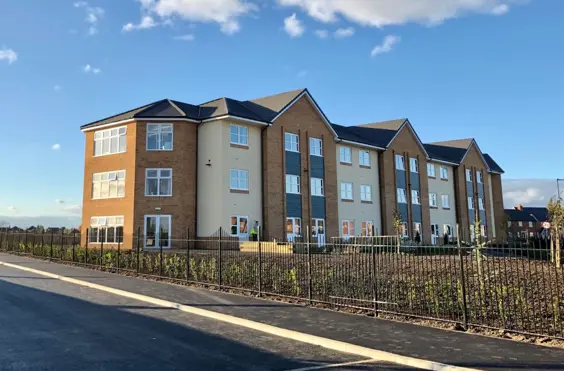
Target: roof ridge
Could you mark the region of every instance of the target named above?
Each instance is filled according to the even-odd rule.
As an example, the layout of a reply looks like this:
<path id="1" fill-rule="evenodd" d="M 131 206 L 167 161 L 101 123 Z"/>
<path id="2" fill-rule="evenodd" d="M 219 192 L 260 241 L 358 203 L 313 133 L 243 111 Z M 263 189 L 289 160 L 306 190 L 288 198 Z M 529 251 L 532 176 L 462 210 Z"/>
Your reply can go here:
<path id="1" fill-rule="evenodd" d="M 143 109 L 133 115 L 133 117 L 136 117 L 146 111 L 150 108 L 167 100 L 167 98 L 165 98 L 160 100 L 159 100 L 149 104 L 144 107 L 143 108 Z M 125 113 L 130 112 L 133 110 L 124 112 Z"/>
<path id="2" fill-rule="evenodd" d="M 170 104 L 179 112 L 185 117 L 187 116 L 186 112 L 185 112 L 178 107 L 171 99 L 167 98 L 167 100 L 169 103 Z M 181 103 L 183 103 L 182 101 Z"/>
<path id="3" fill-rule="evenodd" d="M 219 98 L 213 99 L 205 102 L 203 103 L 198 104 L 198 106 L 202 106 L 209 103 L 217 101 L 223 99 L 225 99 L 225 97 L 221 97 Z"/>
<path id="4" fill-rule="evenodd" d="M 300 89 L 295 89 L 282 92 L 275 94 L 268 95 L 256 98 L 248 99 L 244 101 L 251 101 L 260 100 L 265 98 L 269 98 L 275 96 L 284 94 L 292 92 L 300 91 L 300 95 L 303 91 L 305 91 L 308 89 L 306 88 L 298 88 Z"/>

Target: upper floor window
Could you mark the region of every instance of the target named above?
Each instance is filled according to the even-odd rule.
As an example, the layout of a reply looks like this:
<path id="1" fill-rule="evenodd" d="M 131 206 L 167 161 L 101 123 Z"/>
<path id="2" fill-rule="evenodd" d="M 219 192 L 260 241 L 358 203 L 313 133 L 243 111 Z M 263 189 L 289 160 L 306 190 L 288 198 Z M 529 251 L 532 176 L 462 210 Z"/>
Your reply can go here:
<path id="1" fill-rule="evenodd" d="M 286 193 L 299 194 L 300 194 L 300 178 L 299 176 L 287 174 L 286 177 Z"/>
<path id="2" fill-rule="evenodd" d="M 285 135 L 285 149 L 286 151 L 299 152 L 299 136 L 295 134 L 286 132 Z"/>
<path id="3" fill-rule="evenodd" d="M 435 193 L 429 193 L 429 203 L 430 207 L 438 207 L 437 200 L 437 194 Z"/>
<path id="4" fill-rule="evenodd" d="M 441 179 L 448 180 L 448 168 L 444 166 L 440 166 L 440 175 Z"/>
<path id="5" fill-rule="evenodd" d="M 407 201 L 406 190 L 402 188 L 397 188 L 397 202 L 400 203 L 407 203 Z"/>
<path id="6" fill-rule="evenodd" d="M 428 163 L 427 166 L 427 171 L 428 177 L 433 177 L 433 179 L 436 175 L 435 174 L 435 165 L 430 163 Z"/>
<path id="7" fill-rule="evenodd" d="M 247 191 L 249 190 L 248 181 L 248 170 L 230 169 L 230 189 L 235 190 L 242 190 Z"/>
<path id="8" fill-rule="evenodd" d="M 361 201 L 372 201 L 371 192 L 371 186 L 369 185 L 361 185 L 360 187 L 360 191 Z"/>
<path id="9" fill-rule="evenodd" d="M 343 163 L 352 163 L 351 148 L 349 147 L 344 146 L 340 146 L 340 162 Z"/>
<path id="10" fill-rule="evenodd" d="M 474 208 L 474 198 L 472 197 L 468 197 L 468 209 L 473 210 Z"/>
<path id="11" fill-rule="evenodd" d="M 233 144 L 237 145 L 248 146 L 248 128 L 244 126 L 242 126 L 231 124 L 230 127 L 230 143 Z"/>
<path id="12" fill-rule="evenodd" d="M 99 216 L 97 217 L 92 217 L 90 222 L 89 241 L 91 243 L 119 243 L 123 242 L 123 230 L 124 216 Z"/>
<path id="13" fill-rule="evenodd" d="M 92 199 L 99 199 L 123 197 L 125 196 L 125 170 L 121 170 L 121 171 L 98 173 L 93 174 L 92 193 Z"/>
<path id="14" fill-rule="evenodd" d="M 476 176 L 478 184 L 479 183 L 483 183 L 483 175 L 481 171 L 476 171 Z"/>
<path id="15" fill-rule="evenodd" d="M 484 199 L 482 198 L 478 198 L 478 202 L 479 210 L 485 210 Z"/>
<path id="16" fill-rule="evenodd" d="M 507 226 L 510 227 L 511 227 L 511 221 L 507 221 Z"/>
<path id="17" fill-rule="evenodd" d="M 322 141 L 321 139 L 315 138 L 310 138 L 310 155 L 319 156 L 323 156 Z"/>
<path id="18" fill-rule="evenodd" d="M 410 171 L 414 173 L 418 173 L 419 172 L 418 161 L 416 158 L 410 158 Z"/>
<path id="19" fill-rule="evenodd" d="M 519 221 L 518 224 L 519 227 L 522 227 L 523 226 L 522 221 Z"/>
<path id="20" fill-rule="evenodd" d="M 173 149 L 173 124 L 147 124 L 147 150 L 152 151 L 169 151 Z"/>
<path id="21" fill-rule="evenodd" d="M 421 204 L 421 200 L 419 191 L 417 190 L 412 190 L 412 204 L 420 205 Z"/>
<path id="22" fill-rule="evenodd" d="M 468 182 L 472 182 L 473 180 L 472 176 L 472 172 L 471 169 L 466 169 L 466 181 Z"/>
<path id="23" fill-rule="evenodd" d="M 314 196 L 324 196 L 323 179 L 317 178 L 311 178 L 311 195 Z"/>
<path id="24" fill-rule="evenodd" d="M 344 200 L 353 200 L 353 184 L 351 183 L 342 182 L 341 185 L 341 199 Z"/>
<path id="25" fill-rule="evenodd" d="M 441 195 L 442 203 L 442 208 L 444 209 L 448 209 L 450 208 L 449 197 L 448 195 Z"/>
<path id="26" fill-rule="evenodd" d="M 145 196 L 172 196 L 172 169 L 146 169 L 146 175 Z"/>
<path id="27" fill-rule="evenodd" d="M 395 158 L 396 170 L 405 170 L 405 158 L 401 155 L 395 155 Z"/>
<path id="28" fill-rule="evenodd" d="M 362 166 L 370 167 L 370 152 L 365 150 L 359 150 L 359 165 Z"/>
<path id="29" fill-rule="evenodd" d="M 529 227 L 532 228 L 533 226 L 533 222 L 529 221 Z"/>
<path id="30" fill-rule="evenodd" d="M 115 128 L 97 131 L 94 134 L 94 156 L 98 156 L 107 155 L 125 152 L 126 150 L 126 133 L 127 129 L 124 125 L 124 127 Z"/>

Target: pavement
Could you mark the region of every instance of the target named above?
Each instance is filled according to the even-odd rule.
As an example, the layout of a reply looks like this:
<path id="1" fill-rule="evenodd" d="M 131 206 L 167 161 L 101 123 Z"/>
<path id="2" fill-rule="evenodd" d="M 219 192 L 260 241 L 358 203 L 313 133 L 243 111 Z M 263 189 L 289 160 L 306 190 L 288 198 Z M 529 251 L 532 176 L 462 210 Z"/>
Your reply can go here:
<path id="1" fill-rule="evenodd" d="M 323 369 L 339 364 L 366 361 L 361 358 L 231 325 L 156 306 L 6 267 L 0 265 L 0 370 L 117 370 L 133 368 L 137 370 L 170 369 L 199 370 L 270 370 Z M 564 370 L 564 350 L 555 349 L 510 341 L 441 330 L 242 296 L 176 285 L 68 266 L 0 253 L 0 261 L 15 264 L 191 306 L 305 333 L 389 352 L 458 366 L 492 370 Z M 331 367 L 332 370 L 413 370 L 404 366 L 372 362 Z"/>

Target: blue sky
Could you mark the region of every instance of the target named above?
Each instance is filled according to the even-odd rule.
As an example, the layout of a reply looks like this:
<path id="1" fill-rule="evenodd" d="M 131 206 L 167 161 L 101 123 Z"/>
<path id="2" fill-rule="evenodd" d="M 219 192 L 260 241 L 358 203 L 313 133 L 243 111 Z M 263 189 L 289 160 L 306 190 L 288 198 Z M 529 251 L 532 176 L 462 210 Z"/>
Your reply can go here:
<path id="1" fill-rule="evenodd" d="M 0 151 L 4 171 L 0 188 L 0 215 L 79 215 L 82 196 L 84 141 L 79 125 L 166 97 L 197 104 L 220 96 L 247 99 L 307 86 L 332 122 L 348 125 L 408 117 L 424 142 L 475 136 L 482 150 L 493 155 L 506 171 L 505 178 L 564 178 L 560 148 L 564 134 L 564 50 L 562 46 L 564 2 L 557 0 L 339 0 L 100 0 L 77 1 L 4 0 L 0 2 L 0 98 L 3 113 L 0 122 L 3 141 Z"/>

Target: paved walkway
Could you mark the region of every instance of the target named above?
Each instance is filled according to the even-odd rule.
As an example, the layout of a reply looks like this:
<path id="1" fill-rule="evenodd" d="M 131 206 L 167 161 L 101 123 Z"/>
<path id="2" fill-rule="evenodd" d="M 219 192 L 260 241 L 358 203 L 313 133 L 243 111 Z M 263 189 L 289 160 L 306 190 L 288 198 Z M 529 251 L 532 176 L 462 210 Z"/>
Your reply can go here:
<path id="1" fill-rule="evenodd" d="M 0 253 L 0 261 L 22 265 L 41 270 L 128 291 L 202 308 L 276 326 L 402 355 L 430 360 L 458 366 L 478 368 L 488 370 L 564 370 L 564 350 L 555 349 L 528 344 L 436 329 L 341 313 L 242 296 L 176 285 L 68 266 Z"/>

